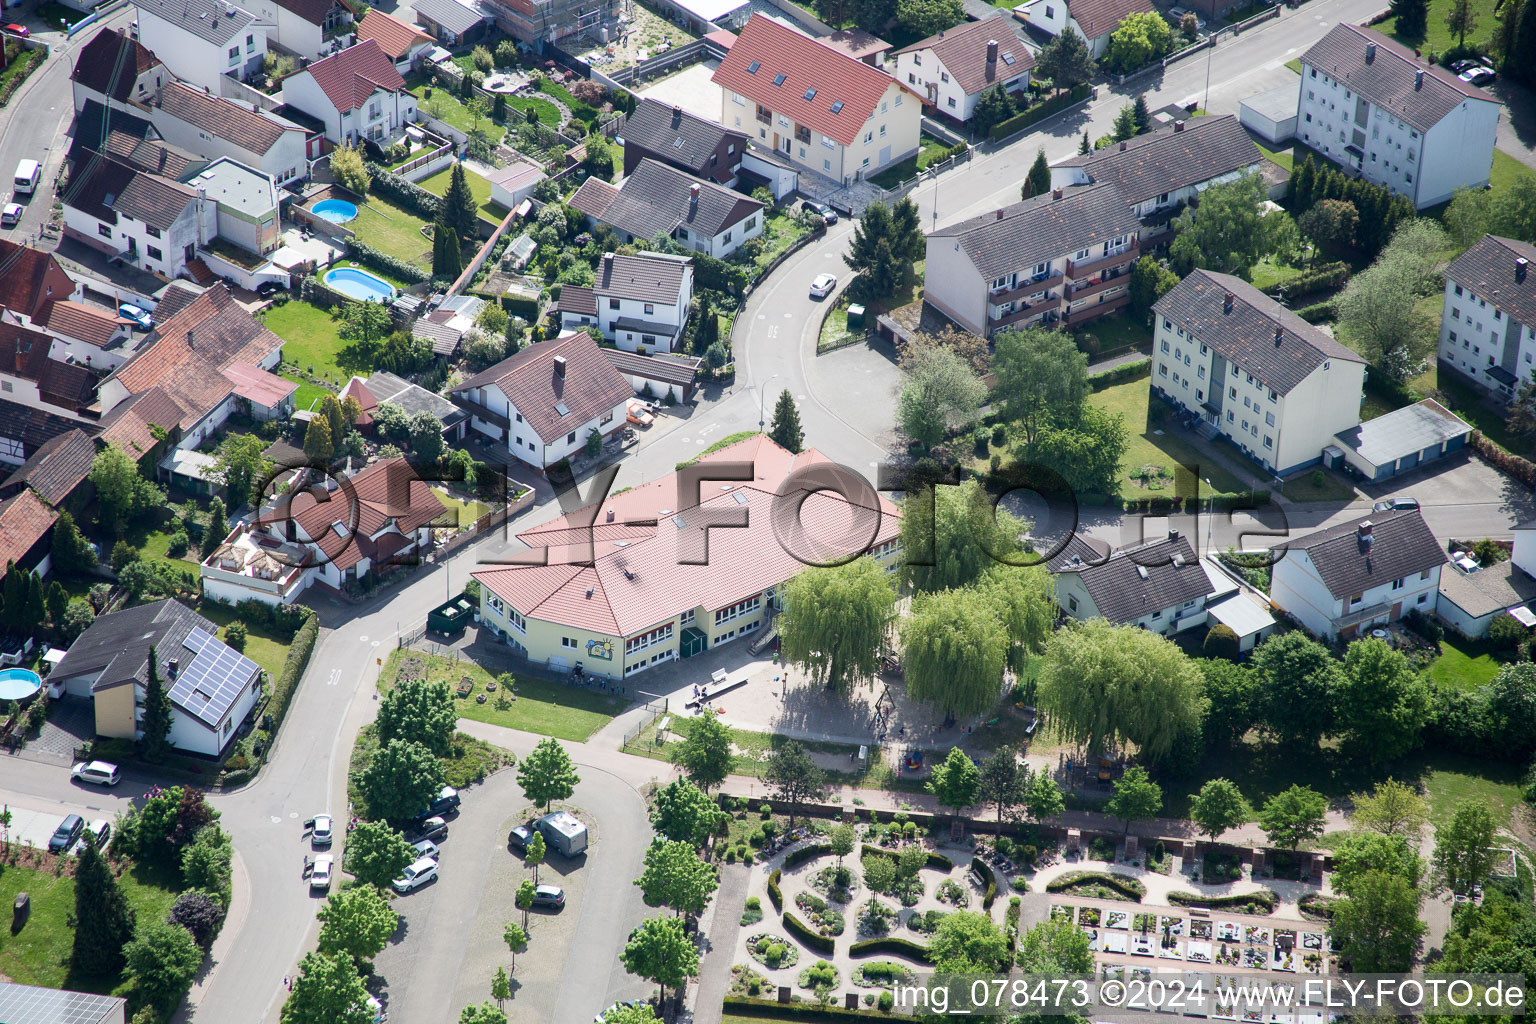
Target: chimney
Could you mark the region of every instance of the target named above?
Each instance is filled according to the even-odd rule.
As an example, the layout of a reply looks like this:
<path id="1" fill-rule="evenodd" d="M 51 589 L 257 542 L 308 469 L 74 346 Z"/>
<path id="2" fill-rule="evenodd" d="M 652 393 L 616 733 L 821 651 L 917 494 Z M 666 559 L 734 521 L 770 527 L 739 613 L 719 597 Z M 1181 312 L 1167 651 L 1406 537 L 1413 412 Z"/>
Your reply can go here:
<path id="1" fill-rule="evenodd" d="M 1181 119 L 1174 121 L 1174 131 L 1177 133 L 1185 131 L 1185 121 Z"/>
<path id="2" fill-rule="evenodd" d="M 1357 535 L 1362 538 L 1370 536 L 1373 530 L 1373 524 L 1368 518 L 1359 523 L 1357 529 Z"/>
<path id="3" fill-rule="evenodd" d="M 675 124 L 681 120 L 683 111 L 680 105 L 674 105 L 672 109 L 673 113 L 673 122 Z"/>
<path id="4" fill-rule="evenodd" d="M 986 60 L 988 65 L 992 65 L 996 64 L 998 56 L 998 41 L 989 39 L 987 47 L 987 55 Z"/>
<path id="5" fill-rule="evenodd" d="M 1367 42 L 1365 50 L 1365 61 L 1368 64 L 1373 62 L 1376 54 L 1376 44 L 1373 42 Z"/>
<path id="6" fill-rule="evenodd" d="M 1123 152 L 1127 150 L 1128 142 L 1123 140 L 1119 142 L 1119 151 Z"/>
<path id="7" fill-rule="evenodd" d="M 1274 343 L 1277 348 L 1280 347 L 1283 341 L 1283 328 L 1281 325 L 1277 324 L 1275 328 L 1274 339 Z"/>
<path id="8" fill-rule="evenodd" d="M 606 522 L 610 523 L 614 522 L 615 518 L 615 511 L 612 509 L 608 509 L 606 515 Z"/>
<path id="9" fill-rule="evenodd" d="M 1229 291 L 1224 294 L 1223 305 L 1223 310 L 1224 314 L 1230 315 L 1233 309 L 1234 297 L 1233 293 Z"/>
<path id="10" fill-rule="evenodd" d="M 995 211 L 995 220 L 1001 221 L 1004 217 L 1004 212 L 1001 208 Z"/>
<path id="11" fill-rule="evenodd" d="M 195 341 L 193 329 L 189 328 L 187 332 L 187 342 L 189 349 L 195 349 Z"/>
<path id="12" fill-rule="evenodd" d="M 1053 201 L 1062 199 L 1063 195 L 1063 189 L 1060 187 L 1055 187 L 1052 191 L 1052 195 Z"/>
<path id="13" fill-rule="evenodd" d="M 1169 529 L 1167 536 L 1168 540 L 1173 541 L 1177 541 L 1181 535 L 1178 529 Z"/>
<path id="14" fill-rule="evenodd" d="M 1415 90 L 1418 91 L 1422 89 L 1425 74 L 1424 70 L 1420 69 L 1415 71 Z"/>
<path id="15" fill-rule="evenodd" d="M 167 663 L 167 670 L 169 678 L 174 681 L 177 677 L 179 672 L 179 658 L 170 658 Z"/>
<path id="16" fill-rule="evenodd" d="M 699 201 L 700 193 L 700 186 L 697 182 L 690 185 L 690 207 L 696 207 Z"/>
<path id="17" fill-rule="evenodd" d="M 611 271 L 615 253 L 604 253 L 603 258 L 603 267 L 605 274 Z"/>
<path id="18" fill-rule="evenodd" d="M 1525 281 L 1529 262 L 1525 257 L 1517 257 L 1515 264 L 1515 279 L 1516 283 L 1522 283 Z"/>
<path id="19" fill-rule="evenodd" d="M 554 371 L 557 378 L 566 379 L 566 360 L 564 356 L 556 356 L 554 359 Z"/>

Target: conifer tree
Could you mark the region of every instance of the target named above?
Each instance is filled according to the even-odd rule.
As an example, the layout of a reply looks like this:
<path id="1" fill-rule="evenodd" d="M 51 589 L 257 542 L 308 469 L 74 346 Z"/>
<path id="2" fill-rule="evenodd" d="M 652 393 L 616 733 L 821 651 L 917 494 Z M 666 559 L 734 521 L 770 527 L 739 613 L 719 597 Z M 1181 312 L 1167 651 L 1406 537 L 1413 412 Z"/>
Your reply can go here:
<path id="1" fill-rule="evenodd" d="M 147 674 L 143 712 L 140 721 L 140 726 L 144 734 L 143 745 L 143 757 L 151 763 L 158 763 L 169 749 L 167 740 L 171 727 L 171 716 L 169 700 L 158 674 L 156 647 L 151 646 L 148 651 Z"/>
<path id="2" fill-rule="evenodd" d="M 789 389 L 784 389 L 777 400 L 769 435 L 774 442 L 791 452 L 798 453 L 803 450 L 803 433 L 797 408 Z"/>

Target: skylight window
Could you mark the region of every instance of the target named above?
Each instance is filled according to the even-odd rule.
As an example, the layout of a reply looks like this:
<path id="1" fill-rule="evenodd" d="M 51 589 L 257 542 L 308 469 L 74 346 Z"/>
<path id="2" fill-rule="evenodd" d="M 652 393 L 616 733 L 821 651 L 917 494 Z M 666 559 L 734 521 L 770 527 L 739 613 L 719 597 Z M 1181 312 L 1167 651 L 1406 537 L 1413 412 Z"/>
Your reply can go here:
<path id="1" fill-rule="evenodd" d="M 748 66 L 747 71 L 750 74 L 756 74 L 759 70 L 762 62 L 753 60 Z"/>
<path id="2" fill-rule="evenodd" d="M 818 90 L 814 87 L 807 90 L 804 95 L 804 99 L 807 101 L 813 100 Z"/>
<path id="3" fill-rule="evenodd" d="M 681 515 L 673 517 L 674 526 L 679 530 L 687 529 L 687 524 Z"/>
<path id="4" fill-rule="evenodd" d="M 773 84 L 776 86 L 782 86 L 787 78 L 787 73 L 780 73 L 775 76 Z"/>
<path id="5" fill-rule="evenodd" d="M 338 537 L 345 538 L 348 536 L 348 531 L 346 526 L 340 521 L 336 521 L 330 526 Z"/>
<path id="6" fill-rule="evenodd" d="M 736 492 L 733 496 L 735 501 L 741 505 L 747 505 L 749 501 L 748 495 L 744 492 Z"/>
<path id="7" fill-rule="evenodd" d="M 562 401 L 556 403 L 555 408 L 561 417 L 569 415 L 570 411 L 567 405 Z"/>
<path id="8" fill-rule="evenodd" d="M 1009 52 L 1004 52 L 1001 56 L 1002 61 L 1008 65 L 1012 65 L 1015 63 L 1015 59 L 1011 51 Z"/>
<path id="9" fill-rule="evenodd" d="M 831 113 L 836 114 L 841 112 L 844 106 L 844 101 L 838 100 L 833 103 L 830 109 Z"/>
<path id="10" fill-rule="evenodd" d="M 678 149 L 682 149 L 684 145 L 684 140 L 680 137 L 674 140 L 673 146 Z"/>

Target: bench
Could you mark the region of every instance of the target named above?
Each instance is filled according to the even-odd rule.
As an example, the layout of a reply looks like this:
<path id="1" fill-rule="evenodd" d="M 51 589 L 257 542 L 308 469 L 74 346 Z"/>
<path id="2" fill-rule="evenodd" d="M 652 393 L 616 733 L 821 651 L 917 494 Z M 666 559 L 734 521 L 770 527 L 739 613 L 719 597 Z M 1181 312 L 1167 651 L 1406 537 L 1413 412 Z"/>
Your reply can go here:
<path id="1" fill-rule="evenodd" d="M 978 870 L 973 867 L 968 871 L 968 878 L 978 889 L 986 889 L 986 881 Z"/>

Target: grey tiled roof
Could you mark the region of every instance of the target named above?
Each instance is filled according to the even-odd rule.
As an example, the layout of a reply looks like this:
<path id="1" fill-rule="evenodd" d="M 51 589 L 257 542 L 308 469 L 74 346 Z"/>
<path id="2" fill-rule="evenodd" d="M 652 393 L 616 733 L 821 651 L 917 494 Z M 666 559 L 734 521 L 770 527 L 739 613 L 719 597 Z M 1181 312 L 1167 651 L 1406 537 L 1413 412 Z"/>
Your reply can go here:
<path id="1" fill-rule="evenodd" d="M 175 118 L 215 136 L 234 142 L 249 152 L 265 154 L 283 138 L 285 132 L 302 130 L 298 125 L 265 112 L 259 112 L 228 99 L 211 95 L 180 82 L 170 82 L 163 88 L 158 101 L 158 108 Z"/>
<path id="2" fill-rule="evenodd" d="M 747 141 L 746 135 L 654 99 L 643 99 L 625 122 L 622 133 L 626 144 L 634 143 L 655 154 L 663 155 L 677 166 L 703 170 L 723 140 L 736 138 L 739 154 Z"/>
<path id="3" fill-rule="evenodd" d="M 694 384 L 701 359 L 674 356 L 656 357 L 638 354 L 615 348 L 603 348 L 603 353 L 614 367 L 622 373 L 634 375 L 662 383 L 668 383 L 686 387 Z"/>
<path id="4" fill-rule="evenodd" d="M 596 298 L 592 288 L 586 286 L 564 285 L 559 299 L 555 307 L 559 312 L 575 315 L 597 316 Z"/>
<path id="5" fill-rule="evenodd" d="M 1306 552 L 1332 597 L 1343 599 L 1396 579 L 1425 572 L 1445 563 L 1447 559 L 1444 550 L 1424 521 L 1419 510 L 1375 513 L 1284 543 L 1287 552 Z M 1371 523 L 1371 542 L 1367 545 L 1358 531 L 1361 523 Z"/>
<path id="6" fill-rule="evenodd" d="M 683 279 L 691 262 L 690 258 L 659 254 L 646 253 L 633 256 L 617 254 L 605 255 L 600 262 L 593 290 L 596 296 L 673 305 L 677 303 Z"/>
<path id="7" fill-rule="evenodd" d="M 1453 262 L 1446 270 L 1446 277 L 1472 291 L 1521 323 L 1536 328 L 1536 246 L 1526 242 L 1487 234 Z M 1524 282 L 1516 282 L 1516 260 L 1522 258 L 1527 261 Z"/>
<path id="8" fill-rule="evenodd" d="M 1362 363 L 1361 357 L 1238 277 L 1197 269 L 1161 298 L 1153 307 L 1157 314 L 1170 320 L 1271 389 L 1286 395 L 1325 361 L 1334 359 Z M 1233 294 L 1232 312 L 1225 312 L 1225 294 Z M 1282 328 L 1280 342 L 1276 343 L 1276 327 Z"/>
<path id="9" fill-rule="evenodd" d="M 1095 183 L 1118 184 L 1127 202 L 1134 204 L 1229 173 L 1245 169 L 1260 162 L 1262 155 L 1234 114 L 1190 119 L 1180 131 L 1174 124 L 1088 155 L 1075 156 L 1054 166 L 1083 167 Z"/>
<path id="10" fill-rule="evenodd" d="M 228 3 L 217 0 L 134 0 L 140 12 L 151 14 L 170 24 L 181 26 L 184 30 L 202 39 L 222 46 L 241 36 L 256 19 L 249 13 Z"/>
<path id="11" fill-rule="evenodd" d="M 1301 62 L 1339 81 L 1370 102 L 1384 108 L 1416 129 L 1427 131 L 1468 98 L 1498 103 L 1497 98 L 1461 80 L 1444 68 L 1423 63 L 1413 52 L 1372 29 L 1339 23 L 1301 57 Z M 1374 56 L 1367 60 L 1367 45 L 1375 44 Z M 1418 71 L 1424 71 L 1422 83 L 1417 80 Z"/>
<path id="12" fill-rule="evenodd" d="M 583 213 L 639 238 L 650 238 L 659 233 L 669 234 L 684 225 L 691 233 L 711 238 L 763 209 L 761 203 L 711 182 L 702 180 L 652 159 L 645 159 L 616 189 L 589 178 L 568 202 Z M 699 200 L 695 205 L 690 199 L 690 188 L 699 185 Z"/>
<path id="13" fill-rule="evenodd" d="M 1051 560 L 1052 571 L 1076 573 L 1103 617 L 1112 623 L 1127 623 L 1211 594 L 1214 589 L 1188 539 L 1180 536 L 1114 552 L 1102 564 L 1075 566 L 1069 561 Z"/>
<path id="14" fill-rule="evenodd" d="M 418 16 L 424 17 L 456 34 L 462 34 L 489 17 L 474 0 L 463 2 L 459 0 L 414 0 L 413 7 Z"/>
<path id="15" fill-rule="evenodd" d="M 1120 191 L 1112 185 L 1066 188 L 1060 200 L 1049 193 L 937 230 L 930 238 L 954 237 L 985 278 L 994 279 L 1117 237 L 1139 231 L 1140 225 Z"/>
<path id="16" fill-rule="evenodd" d="M 984 20 L 962 23 L 895 52 L 899 54 L 930 49 L 966 94 L 977 94 L 996 83 L 1009 81 L 1032 70 L 1035 63 L 1034 55 L 1021 41 L 1022 23 L 1000 13 Z M 998 59 L 988 64 L 987 53 L 991 42 L 998 43 Z"/>

